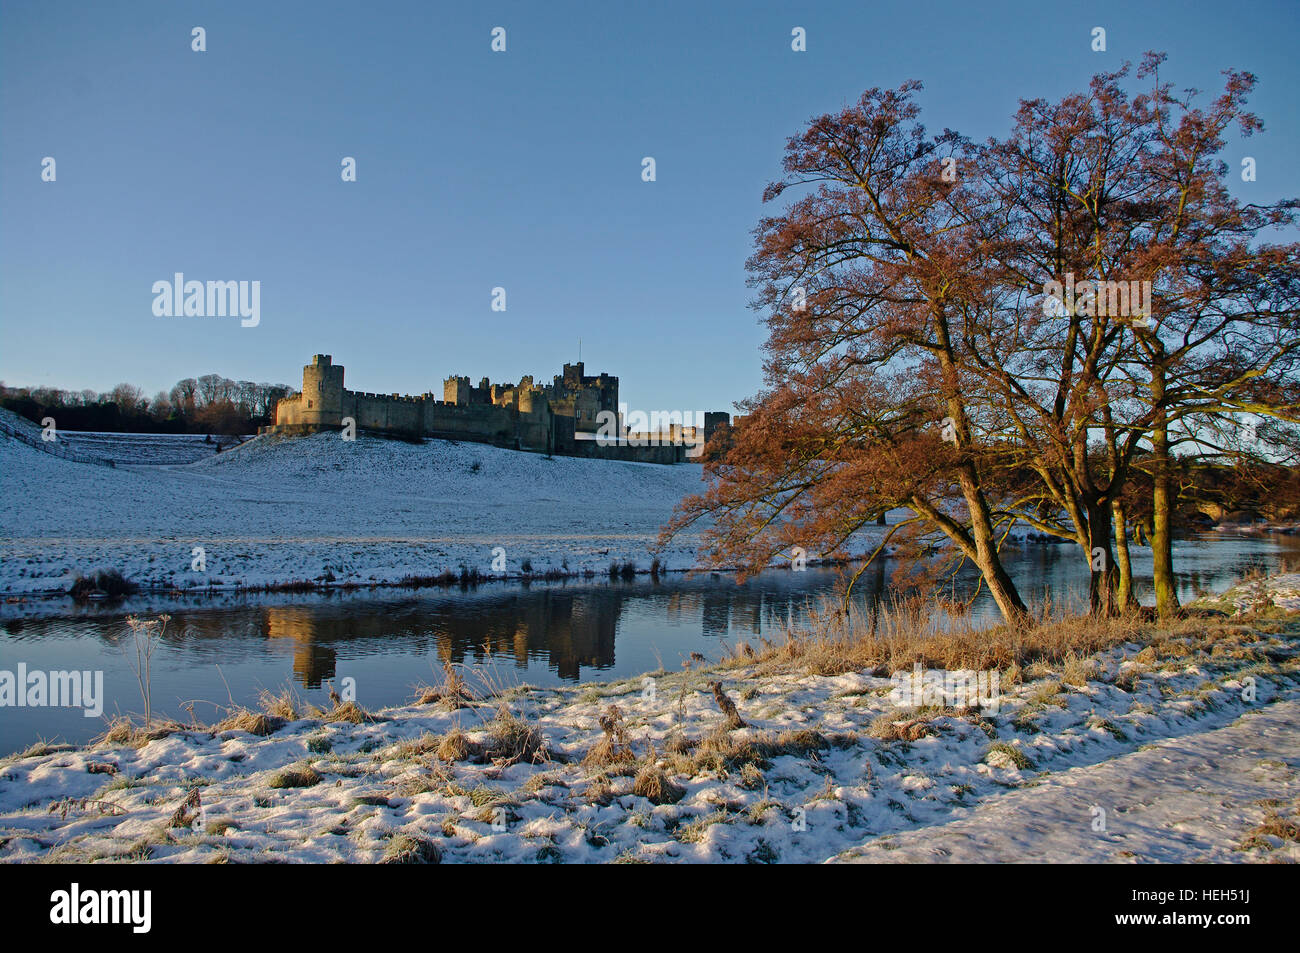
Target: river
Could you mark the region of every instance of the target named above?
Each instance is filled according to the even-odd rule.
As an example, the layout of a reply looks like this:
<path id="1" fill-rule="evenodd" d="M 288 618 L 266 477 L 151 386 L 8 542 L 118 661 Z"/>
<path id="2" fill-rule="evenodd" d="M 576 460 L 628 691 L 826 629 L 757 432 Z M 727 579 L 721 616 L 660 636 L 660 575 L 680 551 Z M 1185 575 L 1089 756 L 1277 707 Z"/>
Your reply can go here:
<path id="1" fill-rule="evenodd" d="M 78 607 L 66 598 L 0 605 L 0 670 L 103 672 L 103 715 L 143 710 L 126 615 L 172 616 L 150 662 L 154 713 L 188 721 L 187 704 L 201 721 L 215 721 L 230 703 L 254 706 L 260 691 L 292 688 L 305 700 L 325 705 L 329 685 L 355 678 L 356 701 L 368 710 L 410 702 L 418 684 L 440 682 L 443 661 L 467 666 L 471 686 L 486 679 L 499 688 L 516 684 L 552 685 L 627 676 L 664 667 L 674 671 L 692 651 L 717 659 L 723 642 L 758 637 L 780 639 L 788 625 L 836 590 L 839 570 L 809 568 L 806 572 L 769 571 L 740 584 L 729 574 L 669 575 L 657 579 L 489 583 L 466 589 L 375 590 L 313 594 L 226 594 L 175 599 L 154 593 L 116 604 Z M 1225 587 L 1253 567 L 1271 570 L 1300 561 L 1300 537 L 1210 533 L 1176 543 L 1175 560 L 1183 600 Z M 1087 576 L 1074 546 L 1031 544 L 1008 555 L 1008 567 L 1027 602 L 1049 594 L 1054 605 L 1079 607 L 1086 603 Z M 0 706 L 0 755 L 39 741 L 85 742 L 103 730 L 103 717 L 87 717 L 80 708 Z M 885 566 L 863 575 L 854 598 L 864 604 L 890 593 Z M 1134 552 L 1138 586 L 1150 589 L 1150 551 Z M 981 593 L 971 607 L 976 620 L 995 620 L 996 607 Z M 974 576 L 964 572 L 957 580 L 958 593 L 973 586 Z"/>

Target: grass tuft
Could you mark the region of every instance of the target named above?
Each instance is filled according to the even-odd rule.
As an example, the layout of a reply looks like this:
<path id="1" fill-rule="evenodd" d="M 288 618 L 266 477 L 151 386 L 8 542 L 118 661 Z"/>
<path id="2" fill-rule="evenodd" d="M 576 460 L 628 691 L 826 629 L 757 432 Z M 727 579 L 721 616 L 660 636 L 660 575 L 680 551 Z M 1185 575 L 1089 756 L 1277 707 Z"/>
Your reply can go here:
<path id="1" fill-rule="evenodd" d="M 268 786 L 275 789 L 302 788 L 314 786 L 322 781 L 322 777 L 306 762 L 295 765 L 289 766 L 278 771 L 269 779 Z"/>

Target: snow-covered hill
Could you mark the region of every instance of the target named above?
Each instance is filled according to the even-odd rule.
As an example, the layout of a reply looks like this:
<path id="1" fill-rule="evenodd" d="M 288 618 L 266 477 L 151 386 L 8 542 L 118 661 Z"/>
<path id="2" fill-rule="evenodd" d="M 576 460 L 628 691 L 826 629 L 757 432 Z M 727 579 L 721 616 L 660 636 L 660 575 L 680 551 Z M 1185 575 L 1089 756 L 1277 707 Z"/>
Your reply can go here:
<path id="1" fill-rule="evenodd" d="M 175 465 L 192 463 L 215 455 L 219 444 L 224 451 L 249 438 L 241 438 L 200 434 L 160 434 L 60 431 L 60 438 L 72 451 L 112 461 L 117 464 Z"/>
<path id="2" fill-rule="evenodd" d="M 189 465 L 103 467 L 71 462 L 0 434 L 0 592 L 63 590 L 79 572 L 113 568 L 144 586 L 253 586 L 333 577 L 335 582 L 388 582 L 468 568 L 490 573 L 494 546 L 505 548 L 507 571 L 517 574 L 527 559 L 535 572 L 557 569 L 605 571 L 614 559 L 649 568 L 651 543 L 681 497 L 702 488 L 701 468 L 545 457 L 477 444 L 429 441 L 422 445 L 365 437 L 347 443 L 332 432 L 299 439 L 265 436 Z M 663 555 L 668 566 L 684 569 L 693 563 L 696 539 L 690 536 Z M 204 551 L 205 572 L 191 570 L 198 546 Z"/>

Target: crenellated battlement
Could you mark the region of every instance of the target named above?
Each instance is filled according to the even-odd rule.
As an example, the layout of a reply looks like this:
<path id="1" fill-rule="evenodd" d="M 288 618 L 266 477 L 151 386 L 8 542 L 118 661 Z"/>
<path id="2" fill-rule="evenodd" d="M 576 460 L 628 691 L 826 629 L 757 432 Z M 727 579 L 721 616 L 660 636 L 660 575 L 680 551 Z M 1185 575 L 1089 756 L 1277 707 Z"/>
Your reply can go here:
<path id="1" fill-rule="evenodd" d="M 695 459 L 684 430 L 670 441 L 653 441 L 650 446 L 629 441 L 601 442 L 587 438 L 607 420 L 616 420 L 619 433 L 625 430 L 618 397 L 618 377 L 605 373 L 588 377 L 583 363 L 566 364 L 550 385 L 537 385 L 529 374 L 516 383 L 493 383 L 485 376 L 474 386 L 468 376 L 449 376 L 444 380 L 442 400 L 429 391 L 421 395 L 385 394 L 349 391 L 344 386 L 344 366 L 333 364 L 332 355 L 316 354 L 303 369 L 303 391 L 280 400 L 275 409 L 275 424 L 267 431 L 294 434 L 341 428 L 348 419 L 360 430 L 400 435 L 477 441 L 536 452 L 666 463 Z M 731 418 L 725 412 L 708 413 L 707 433 Z"/>

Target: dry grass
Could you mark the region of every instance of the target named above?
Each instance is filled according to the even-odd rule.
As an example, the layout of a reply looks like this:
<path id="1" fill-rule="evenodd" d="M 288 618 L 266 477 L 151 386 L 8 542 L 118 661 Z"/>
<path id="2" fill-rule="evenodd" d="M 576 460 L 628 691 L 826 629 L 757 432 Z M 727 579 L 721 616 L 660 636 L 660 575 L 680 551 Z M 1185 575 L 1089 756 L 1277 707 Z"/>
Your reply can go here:
<path id="1" fill-rule="evenodd" d="M 828 736 L 811 729 L 789 729 L 778 734 L 768 731 L 757 732 L 747 736 L 723 726 L 696 742 L 681 735 L 673 735 L 668 744 L 667 764 L 674 773 L 692 777 L 708 772 L 722 778 L 738 772 L 744 784 L 755 787 L 761 779 L 761 772 L 771 767 L 771 759 L 783 756 L 806 757 L 835 745 L 850 745 L 854 739 L 847 735 Z"/>
<path id="2" fill-rule="evenodd" d="M 425 836 L 400 833 L 391 839 L 380 862 L 384 864 L 437 864 L 441 862 L 441 850 L 433 840 Z"/>
<path id="3" fill-rule="evenodd" d="M 622 710 L 616 705 L 610 705 L 600 717 L 599 722 L 605 735 L 588 752 L 581 762 L 588 770 L 607 771 L 611 769 L 627 769 L 637 761 L 636 757 L 631 748 L 627 730 L 623 720 Z"/>
<path id="4" fill-rule="evenodd" d="M 468 690 L 464 676 L 449 662 L 445 662 L 443 666 L 444 677 L 441 686 L 421 686 L 416 692 L 416 704 L 423 705 L 435 704 L 446 710 L 457 710 L 465 707 L 473 698 L 472 693 Z"/>
<path id="5" fill-rule="evenodd" d="M 490 737 L 486 753 L 497 764 L 508 765 L 524 761 L 536 764 L 550 760 L 549 748 L 545 739 L 537 729 L 523 721 L 502 702 L 497 715 L 488 728 Z"/>
<path id="6" fill-rule="evenodd" d="M 597 742 L 582 759 L 582 765 L 589 770 L 615 774 L 628 769 L 637 762 L 637 758 L 630 748 L 619 745 L 607 736 Z"/>
<path id="7" fill-rule="evenodd" d="M 59 750 L 59 746 L 50 744 L 42 740 L 38 740 L 22 751 L 0 758 L 0 764 L 5 764 L 27 758 L 41 757 Z"/>
<path id="8" fill-rule="evenodd" d="M 239 708 L 233 710 L 222 720 L 211 726 L 211 731 L 218 733 L 228 731 L 241 731 L 260 736 L 268 736 L 283 726 L 285 722 L 281 718 L 261 712 L 254 712 L 247 709 Z"/>
<path id="9" fill-rule="evenodd" d="M 399 779 L 396 785 L 396 791 L 399 796 L 406 797 L 415 797 L 422 794 L 442 792 L 451 780 L 451 775 L 439 766 L 430 771 L 414 775 L 409 775 Z"/>
<path id="10" fill-rule="evenodd" d="M 404 740 L 395 744 L 384 752 L 375 756 L 383 760 L 411 760 L 420 758 L 431 753 L 435 753 L 440 743 L 439 737 L 431 732 L 426 732 L 416 737 Z"/>
<path id="11" fill-rule="evenodd" d="M 325 722 L 346 722 L 354 724 L 359 724 L 366 721 L 375 720 L 371 715 L 353 701 L 336 702 L 333 708 L 328 710 L 317 710 L 312 713 Z"/>
<path id="12" fill-rule="evenodd" d="M 653 760 L 648 760 L 637 773 L 634 781 L 632 793 L 637 796 L 644 797 L 656 805 L 677 803 L 685 794 L 685 790 L 673 782 L 662 768 Z"/>
<path id="13" fill-rule="evenodd" d="M 924 719 L 918 718 L 900 718 L 894 713 L 885 713 L 875 718 L 868 728 L 868 735 L 879 740 L 913 742 L 928 735 L 930 731 Z"/>
<path id="14" fill-rule="evenodd" d="M 434 752 L 439 760 L 450 763 L 464 761 L 480 753 L 479 749 L 458 726 L 445 733 Z"/>
<path id="15" fill-rule="evenodd" d="M 1062 661 L 1062 681 L 1066 684 L 1078 687 L 1085 687 L 1090 679 L 1096 676 L 1096 664 L 1094 660 L 1082 656 L 1071 650 Z"/>
<path id="16" fill-rule="evenodd" d="M 1033 709 L 1040 709 L 1048 706 L 1063 707 L 1068 707 L 1068 700 L 1062 696 L 1062 683 L 1054 680 L 1048 679 L 1033 686 L 1026 700 L 1026 705 Z"/>
<path id="17" fill-rule="evenodd" d="M 772 752 L 772 756 L 785 755 L 803 756 L 812 752 L 829 748 L 834 740 L 815 730 L 809 729 L 788 729 L 777 736 L 775 748 Z"/>
<path id="18" fill-rule="evenodd" d="M 1238 849 L 1245 850 L 1259 849 L 1269 851 L 1290 843 L 1300 844 L 1300 803 L 1300 799 L 1296 799 L 1288 808 L 1283 802 L 1275 801 L 1263 802 L 1270 808 L 1265 819 L 1248 833 L 1246 838 Z"/>
<path id="19" fill-rule="evenodd" d="M 683 733 L 678 732 L 670 736 L 667 741 L 665 747 L 669 754 L 676 755 L 689 755 L 698 745 L 698 741 L 690 738 Z"/>
<path id="20" fill-rule="evenodd" d="M 936 606 L 919 600 L 900 600 L 879 610 L 873 624 L 855 608 L 846 615 L 840 603 L 826 603 L 813 610 L 805 624 L 788 630 L 784 642 L 767 642 L 754 653 L 734 653 L 724 664 L 729 667 L 752 666 L 755 674 L 796 672 L 823 675 L 870 671 L 882 677 L 920 665 L 925 668 L 1006 672 L 1011 684 L 1044 675 L 1073 659 L 1069 678 L 1083 678 L 1091 655 L 1124 642 L 1146 642 L 1160 638 L 1148 657 L 1184 657 L 1191 652 L 1183 639 L 1205 633 L 1206 619 L 1192 617 L 1156 624 L 1137 613 L 1111 618 L 1080 616 L 1054 618 L 1044 609 L 1044 614 L 1021 625 L 1001 625 L 980 629 L 969 618 L 942 613 Z"/>
<path id="21" fill-rule="evenodd" d="M 998 741 L 991 744 L 986 752 L 984 761 L 993 765 L 1010 765 L 1019 770 L 1033 769 L 1033 762 L 1020 748 L 1005 742 Z"/>
<path id="22" fill-rule="evenodd" d="M 278 718 L 285 722 L 298 720 L 305 715 L 306 709 L 301 700 L 291 688 L 284 688 L 278 695 L 267 690 L 262 690 L 259 695 L 259 706 L 263 712 L 272 717 Z"/>
<path id="23" fill-rule="evenodd" d="M 177 722 L 168 720 L 162 721 L 155 720 L 149 727 L 143 727 L 136 724 L 130 717 L 122 715 L 110 718 L 105 732 L 94 739 L 93 744 L 97 746 L 108 746 L 125 745 L 139 749 L 152 741 L 167 737 L 174 733 L 186 730 L 186 727 Z"/>
<path id="24" fill-rule="evenodd" d="M 302 763 L 284 768 L 274 774 L 268 781 L 268 786 L 274 789 L 311 787 L 321 782 L 322 778 L 309 764 Z"/>

